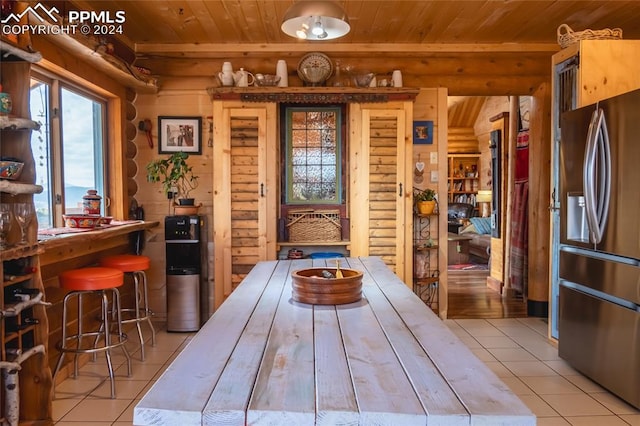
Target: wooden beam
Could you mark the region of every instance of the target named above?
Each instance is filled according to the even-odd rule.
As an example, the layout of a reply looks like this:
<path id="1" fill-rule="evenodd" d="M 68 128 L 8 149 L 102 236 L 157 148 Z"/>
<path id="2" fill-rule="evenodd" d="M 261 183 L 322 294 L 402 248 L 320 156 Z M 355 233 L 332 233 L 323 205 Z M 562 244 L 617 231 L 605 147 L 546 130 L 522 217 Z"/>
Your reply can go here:
<path id="1" fill-rule="evenodd" d="M 364 55 L 385 52 L 397 54 L 418 56 L 427 53 L 472 53 L 505 52 L 515 53 L 538 52 L 554 53 L 560 50 L 557 43 L 453 43 L 378 43 L 374 44 L 364 43 L 324 43 L 317 49 L 327 53 L 350 53 L 358 52 Z M 249 53 L 272 57 L 274 53 L 290 52 L 295 53 L 306 53 L 312 50 L 310 43 L 235 43 L 231 44 L 197 43 L 169 44 L 147 43 L 139 43 L 134 46 L 138 55 L 151 54 L 176 55 L 183 57 L 220 57 L 220 55 L 239 54 L 245 55 Z"/>

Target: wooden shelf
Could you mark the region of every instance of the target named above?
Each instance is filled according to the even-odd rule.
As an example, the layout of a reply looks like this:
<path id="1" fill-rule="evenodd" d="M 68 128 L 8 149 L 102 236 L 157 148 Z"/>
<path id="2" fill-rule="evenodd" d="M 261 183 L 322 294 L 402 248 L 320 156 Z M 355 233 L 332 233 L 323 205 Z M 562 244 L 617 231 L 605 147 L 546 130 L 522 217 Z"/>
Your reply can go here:
<path id="1" fill-rule="evenodd" d="M 39 185 L 17 182 L 8 181 L 4 180 L 0 180 L 0 192 L 7 193 L 15 195 L 22 194 L 38 194 L 43 192 L 43 186 Z"/>
<path id="2" fill-rule="evenodd" d="M 37 130 L 41 127 L 39 123 L 30 119 L 16 117 L 0 116 L 0 129 L 5 130 Z"/>
<path id="3" fill-rule="evenodd" d="M 424 251 L 438 249 L 439 247 L 438 245 L 435 245 L 431 246 L 416 246 L 413 248 L 417 251 Z"/>
<path id="4" fill-rule="evenodd" d="M 347 246 L 352 242 L 348 241 L 337 241 L 325 242 L 319 241 L 317 242 L 278 242 L 277 245 L 283 247 L 302 247 L 323 246 Z"/>
<path id="5" fill-rule="evenodd" d="M 158 89 L 157 79 L 155 77 L 141 73 L 134 66 L 129 64 L 117 57 L 103 51 L 104 47 L 96 41 L 80 35 L 76 37 L 66 34 L 55 33 L 46 36 L 51 42 L 68 50 L 70 53 L 84 61 L 88 62 L 107 75 L 125 86 L 136 90 L 143 93 L 157 93 Z M 51 25 L 50 23 L 44 22 L 43 25 Z"/>
<path id="6" fill-rule="evenodd" d="M 22 60 L 33 63 L 40 61 L 42 59 L 42 55 L 38 52 L 29 52 L 6 41 L 0 39 L 0 52 L 2 52 L 1 56 L 3 60 L 10 56 L 14 56 Z"/>
<path id="7" fill-rule="evenodd" d="M 368 88 L 346 87 L 253 87 L 208 87 L 207 91 L 212 100 L 240 100 L 250 102 L 276 102 L 299 103 L 359 103 L 364 102 L 369 103 L 386 102 L 398 100 L 414 100 L 419 92 L 419 88 Z"/>
<path id="8" fill-rule="evenodd" d="M 414 279 L 414 284 L 419 285 L 425 285 L 432 284 L 436 283 L 440 281 L 440 277 L 429 277 L 425 278 L 418 278 Z"/>
<path id="9" fill-rule="evenodd" d="M 33 256 L 42 253 L 42 248 L 37 244 L 26 244 L 24 245 L 19 245 L 7 248 L 0 251 L 0 261 L 12 260 L 15 259 Z"/>

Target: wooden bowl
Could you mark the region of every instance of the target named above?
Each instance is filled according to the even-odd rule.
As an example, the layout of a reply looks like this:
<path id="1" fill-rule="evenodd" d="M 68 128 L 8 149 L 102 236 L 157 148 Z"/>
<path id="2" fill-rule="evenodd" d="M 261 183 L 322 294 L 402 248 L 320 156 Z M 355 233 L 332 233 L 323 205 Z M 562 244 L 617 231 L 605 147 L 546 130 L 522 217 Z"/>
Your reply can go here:
<path id="1" fill-rule="evenodd" d="M 293 300 L 303 303 L 323 305 L 334 305 L 352 303 L 361 299 L 362 295 L 362 281 L 363 273 L 357 270 L 340 268 L 343 274 L 343 278 L 326 278 L 322 277 L 322 271 L 330 271 L 334 276 L 337 268 L 324 268 L 320 267 L 298 270 L 292 272 L 292 296 Z"/>

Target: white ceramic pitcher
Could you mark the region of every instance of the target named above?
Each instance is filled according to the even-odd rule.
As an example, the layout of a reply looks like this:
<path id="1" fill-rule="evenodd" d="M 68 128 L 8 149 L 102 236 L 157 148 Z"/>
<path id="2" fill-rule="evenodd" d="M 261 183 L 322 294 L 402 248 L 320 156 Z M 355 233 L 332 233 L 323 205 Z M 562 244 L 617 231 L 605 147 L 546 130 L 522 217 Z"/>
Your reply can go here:
<path id="1" fill-rule="evenodd" d="M 255 80 L 254 75 L 247 71 L 246 72 L 243 68 L 239 68 L 241 69 L 233 74 L 233 79 L 237 87 L 247 87 L 253 84 Z"/>

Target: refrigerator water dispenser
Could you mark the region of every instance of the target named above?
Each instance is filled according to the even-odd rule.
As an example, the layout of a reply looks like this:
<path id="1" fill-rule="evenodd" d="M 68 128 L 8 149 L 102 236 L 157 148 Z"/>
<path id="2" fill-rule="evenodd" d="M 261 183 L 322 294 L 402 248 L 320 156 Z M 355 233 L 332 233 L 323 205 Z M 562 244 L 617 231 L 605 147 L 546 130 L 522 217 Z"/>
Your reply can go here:
<path id="1" fill-rule="evenodd" d="M 567 193 L 567 207 L 566 211 L 567 217 L 567 239 L 580 242 L 589 242 L 589 235 L 587 221 L 586 217 L 585 200 L 582 193 Z"/>

